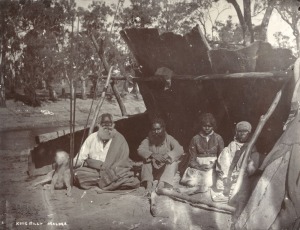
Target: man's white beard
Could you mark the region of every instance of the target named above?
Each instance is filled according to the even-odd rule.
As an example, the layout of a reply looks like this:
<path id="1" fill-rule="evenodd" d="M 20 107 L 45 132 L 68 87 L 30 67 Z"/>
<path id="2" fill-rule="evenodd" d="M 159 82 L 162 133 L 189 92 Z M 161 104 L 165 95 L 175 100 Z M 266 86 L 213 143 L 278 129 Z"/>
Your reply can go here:
<path id="1" fill-rule="evenodd" d="M 105 128 L 101 126 L 99 126 L 99 129 L 97 133 L 98 137 L 102 140 L 108 140 L 114 137 L 114 136 L 116 132 L 117 131 L 113 128 L 115 127 L 109 128 Z"/>

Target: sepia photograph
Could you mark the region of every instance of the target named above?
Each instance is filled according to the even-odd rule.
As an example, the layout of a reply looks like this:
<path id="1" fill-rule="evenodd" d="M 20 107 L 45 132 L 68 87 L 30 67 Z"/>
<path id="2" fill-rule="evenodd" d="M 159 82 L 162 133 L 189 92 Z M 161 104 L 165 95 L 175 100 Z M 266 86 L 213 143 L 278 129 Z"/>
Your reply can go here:
<path id="1" fill-rule="evenodd" d="M 124 230 L 278 230 L 300 230 L 300 0 L 0 0 L 0 229 Z"/>

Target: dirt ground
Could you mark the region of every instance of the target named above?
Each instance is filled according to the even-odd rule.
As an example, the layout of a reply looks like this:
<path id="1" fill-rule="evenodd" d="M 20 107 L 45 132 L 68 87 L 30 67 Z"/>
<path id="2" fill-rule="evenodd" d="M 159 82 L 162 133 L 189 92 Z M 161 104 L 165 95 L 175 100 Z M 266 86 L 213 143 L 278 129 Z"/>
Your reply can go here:
<path id="1" fill-rule="evenodd" d="M 144 189 L 140 188 L 134 191 L 128 192 L 97 194 L 91 191 L 83 191 L 73 186 L 72 197 L 67 197 L 64 190 L 57 190 L 53 195 L 42 187 L 32 188 L 32 181 L 28 180 L 27 172 L 27 160 L 30 148 L 35 145 L 34 137 L 39 134 L 59 129 L 65 129 L 69 124 L 69 99 L 56 102 L 44 102 L 42 107 L 34 108 L 29 107 L 20 102 L 7 101 L 7 108 L 0 108 L 0 133 L 1 137 L 0 146 L 1 162 L 0 160 L 1 186 L 0 229 L 230 229 L 231 215 L 215 212 L 193 207 L 188 204 L 178 202 L 164 196 L 158 197 L 158 207 L 161 211 L 158 217 L 153 217 L 150 212 L 150 206 L 148 198 L 144 197 Z M 76 114 L 76 125 L 81 126 L 85 124 L 92 100 L 85 100 L 77 99 Z M 131 95 L 127 95 L 124 102 L 129 115 L 146 111 L 142 98 L 138 99 Z M 116 101 L 104 102 L 102 111 L 112 113 L 116 119 L 121 119 L 121 114 Z"/>

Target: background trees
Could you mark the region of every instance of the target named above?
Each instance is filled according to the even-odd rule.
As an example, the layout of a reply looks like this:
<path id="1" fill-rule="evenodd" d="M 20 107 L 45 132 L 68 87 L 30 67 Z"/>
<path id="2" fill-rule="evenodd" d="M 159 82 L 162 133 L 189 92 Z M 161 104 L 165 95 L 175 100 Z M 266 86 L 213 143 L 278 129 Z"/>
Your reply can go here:
<path id="1" fill-rule="evenodd" d="M 56 95 L 52 84 L 65 78 L 70 84 L 80 82 L 82 87 L 82 98 L 86 98 L 86 83 L 89 76 L 102 76 L 104 68 L 91 40 L 92 35 L 100 47 L 108 63 L 117 67 L 116 74 L 129 77 L 133 74 L 132 68 L 137 68 L 134 59 L 119 34 L 120 30 L 127 27 L 156 27 L 161 32 L 173 32 L 184 34 L 198 23 L 211 46 L 215 48 L 238 48 L 256 40 L 268 40 L 268 29 L 272 15 L 279 14 L 291 29 L 297 45 L 296 49 L 299 53 L 299 2 L 292 0 L 281 1 L 277 0 L 193 0 L 189 1 L 179 0 L 118 0 L 112 4 L 105 1 L 92 2 L 88 8 L 76 7 L 75 1 L 65 0 L 2 0 L 0 4 L 0 69 L 0 106 L 5 106 L 5 89 L 11 94 L 15 93 L 15 88 L 22 86 L 32 105 L 39 105 L 35 92 L 42 82 L 45 82 L 51 100 L 56 100 Z M 280 31 L 274 34 L 274 43 L 280 47 L 291 47 L 289 36 Z"/>
<path id="2" fill-rule="evenodd" d="M 299 11 L 300 3 L 299 1 L 287 0 L 283 1 L 279 1 L 276 7 L 277 12 L 279 13 L 281 17 L 291 28 L 293 32 L 293 34 L 296 40 L 297 49 L 298 53 L 298 56 L 300 56 L 300 43 L 300 15 Z"/>

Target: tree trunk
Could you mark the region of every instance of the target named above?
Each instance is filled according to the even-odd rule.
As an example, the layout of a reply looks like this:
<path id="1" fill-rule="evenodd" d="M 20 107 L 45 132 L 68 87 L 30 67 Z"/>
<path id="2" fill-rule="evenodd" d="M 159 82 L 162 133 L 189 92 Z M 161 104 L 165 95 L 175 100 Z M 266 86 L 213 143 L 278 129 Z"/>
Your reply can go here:
<path id="1" fill-rule="evenodd" d="M 247 28 L 247 24 L 246 23 L 240 7 L 236 0 L 226 0 L 233 5 L 237 13 L 238 18 L 241 26 L 242 27 L 243 35 L 244 45 L 246 45 L 247 41 L 248 41 L 252 40 L 249 38 L 249 32 Z"/>
<path id="2" fill-rule="evenodd" d="M 266 10 L 260 26 L 258 37 L 258 39 L 263 41 L 267 41 L 267 29 L 269 24 L 270 18 L 272 14 L 275 4 L 276 0 L 271 0 L 268 2 L 268 6 Z"/>
<path id="3" fill-rule="evenodd" d="M 37 97 L 35 90 L 35 86 L 34 88 L 31 84 L 29 84 L 25 86 L 24 91 L 25 97 L 22 101 L 22 99 L 20 100 L 27 104 L 34 107 L 41 106 L 41 102 L 40 101 Z"/>
<path id="4" fill-rule="evenodd" d="M 87 98 L 87 94 L 86 96 L 87 92 L 86 85 L 87 82 L 85 77 L 81 77 L 81 95 L 83 100 L 86 100 Z"/>
<path id="5" fill-rule="evenodd" d="M 5 87 L 4 83 L 5 69 L 5 57 L 7 45 L 7 41 L 6 41 L 4 33 L 6 25 L 5 21 L 5 17 L 4 13 L 2 13 L 1 22 L 2 26 L 1 27 L 3 28 L 2 35 L 1 53 L 0 64 L 0 107 L 6 107 Z"/>
<path id="6" fill-rule="evenodd" d="M 253 43 L 254 41 L 254 34 L 252 25 L 251 12 L 251 0 L 245 0 L 243 1 L 244 9 L 244 19 L 246 26 L 246 33 L 249 33 L 250 42 Z M 248 41 L 247 34 L 246 36 L 246 37 Z"/>
<path id="7" fill-rule="evenodd" d="M 49 90 L 49 99 L 53 101 L 57 101 L 58 98 L 57 95 L 56 91 L 53 89 L 52 82 L 50 81 L 46 81 L 48 92 Z"/>
<path id="8" fill-rule="evenodd" d="M 6 100 L 5 93 L 4 78 L 4 74 L 1 70 L 1 75 L 0 90 L 0 107 L 6 107 Z"/>

